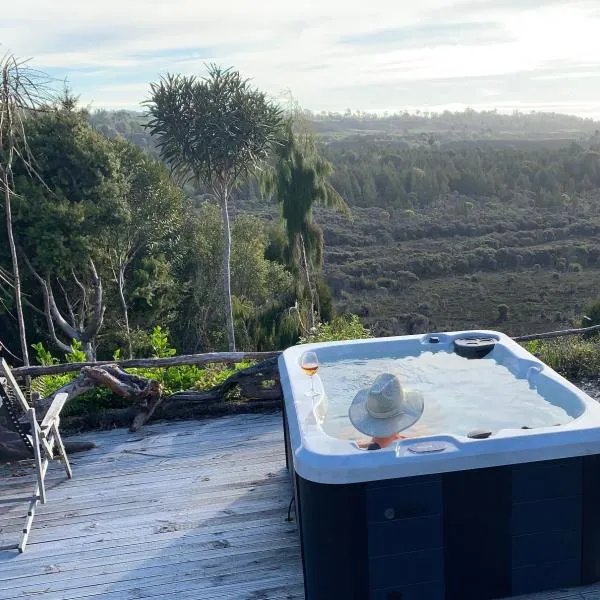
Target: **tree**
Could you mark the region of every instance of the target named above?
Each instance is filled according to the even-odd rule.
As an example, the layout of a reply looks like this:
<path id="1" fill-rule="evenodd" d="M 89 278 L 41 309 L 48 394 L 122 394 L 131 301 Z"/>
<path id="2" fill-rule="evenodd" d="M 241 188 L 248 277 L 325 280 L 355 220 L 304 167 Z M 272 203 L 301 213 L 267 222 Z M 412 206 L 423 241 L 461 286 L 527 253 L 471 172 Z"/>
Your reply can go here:
<path id="1" fill-rule="evenodd" d="M 17 160 L 22 164 L 30 176 L 37 177 L 34 160 L 28 144 L 24 122 L 30 112 L 37 110 L 49 101 L 50 95 L 46 76 L 28 66 L 26 62 L 18 60 L 15 56 L 9 54 L 0 60 L 0 189 L 3 195 L 7 235 L 11 256 L 13 275 L 12 279 L 19 332 L 22 359 L 25 366 L 29 365 L 29 358 L 22 299 L 22 284 L 16 243 L 13 228 L 12 199 L 15 194 L 13 169 Z"/>
<path id="2" fill-rule="evenodd" d="M 230 264 L 231 254 L 231 236 L 228 205 L 233 190 L 248 178 L 266 159 L 277 141 L 282 119 L 280 109 L 266 98 L 265 94 L 251 87 L 249 81 L 242 78 L 239 72 L 210 65 L 207 76 L 200 79 L 194 76 L 168 75 L 156 83 L 151 83 L 151 98 L 147 103 L 150 119 L 147 126 L 153 136 L 157 137 L 160 155 L 171 167 L 175 176 L 183 182 L 191 182 L 205 185 L 220 205 L 223 217 L 224 234 L 223 263 L 223 281 L 226 323 L 229 349 L 235 351 L 235 336 L 232 305 Z"/>
<path id="3" fill-rule="evenodd" d="M 23 127 L 31 154 L 35 156 L 36 178 L 29 177 L 26 165 L 19 164 L 14 167 L 15 203 L 18 210 L 15 225 L 20 243 L 20 253 L 25 257 L 42 294 L 43 312 L 48 331 L 54 344 L 66 352 L 73 340 L 81 342 L 90 361 L 95 359 L 98 335 L 102 326 L 106 307 L 101 274 L 96 266 L 99 255 L 99 233 L 118 224 L 117 204 L 122 187 L 117 158 L 110 141 L 93 131 L 87 121 L 87 113 L 76 110 L 74 98 L 67 92 L 62 99 L 48 110 L 30 115 Z M 62 332 L 66 339 L 62 342 L 56 331 Z M 56 294 L 57 289 L 61 294 L 61 300 Z"/>
<path id="4" fill-rule="evenodd" d="M 180 315 L 175 332 L 185 350 L 191 352 L 215 348 L 223 343 L 224 327 L 223 294 L 219 293 L 218 285 L 221 274 L 218 266 L 224 243 L 222 216 L 218 207 L 214 203 L 204 202 L 193 210 L 186 221 L 184 234 L 187 239 L 183 244 L 191 250 L 186 253 L 178 278 L 185 281 Z M 262 221 L 254 216 L 243 214 L 237 217 L 232 226 L 232 289 L 235 320 L 237 324 L 239 345 L 248 350 L 256 348 L 262 341 L 257 322 L 262 314 L 272 309 L 271 329 L 276 326 L 277 317 L 286 311 L 283 307 L 278 311 L 274 309 L 292 288 L 292 278 L 282 265 L 265 257 L 267 238 Z"/>
<path id="5" fill-rule="evenodd" d="M 263 178 L 265 192 L 273 195 L 281 205 L 283 220 L 287 238 L 286 261 L 293 272 L 302 273 L 310 301 L 308 316 L 310 328 L 315 327 L 316 285 L 311 278 L 311 270 L 322 268 L 323 256 L 323 235 L 321 229 L 314 223 L 312 211 L 314 205 L 319 203 L 341 211 L 347 215 L 351 214 L 348 205 L 328 181 L 333 172 L 332 164 L 320 155 L 314 137 L 308 130 L 300 131 L 295 130 L 295 123 L 293 115 L 286 121 L 282 141 L 276 150 L 273 168 L 266 171 Z"/>
<path id="6" fill-rule="evenodd" d="M 135 261 L 146 259 L 150 255 L 158 255 L 170 251 L 176 246 L 183 217 L 183 193 L 171 183 L 166 169 L 130 143 L 123 140 L 114 140 L 113 145 L 118 158 L 123 179 L 122 192 L 117 206 L 118 222 L 114 226 L 104 229 L 99 235 L 103 248 L 103 253 L 116 288 L 122 312 L 129 358 L 133 358 L 133 349 L 128 302 L 126 296 L 126 283 L 129 272 L 135 265 Z"/>
<path id="7" fill-rule="evenodd" d="M 80 297 L 76 304 L 71 302 L 65 288 L 61 285 L 68 312 L 68 318 L 63 315 L 56 302 L 49 275 L 44 279 L 36 272 L 28 261 L 31 272 L 38 281 L 41 287 L 44 299 L 44 312 L 48 328 L 53 341 L 60 349 L 67 353 L 71 351 L 73 343 L 79 342 L 89 361 L 96 361 L 97 338 L 103 324 L 105 309 L 102 281 L 97 272 L 94 262 L 90 259 L 91 284 L 87 285 L 78 279 L 74 271 L 72 276 L 80 292 Z M 69 343 L 61 341 L 56 332 L 54 322 L 68 339 Z"/>

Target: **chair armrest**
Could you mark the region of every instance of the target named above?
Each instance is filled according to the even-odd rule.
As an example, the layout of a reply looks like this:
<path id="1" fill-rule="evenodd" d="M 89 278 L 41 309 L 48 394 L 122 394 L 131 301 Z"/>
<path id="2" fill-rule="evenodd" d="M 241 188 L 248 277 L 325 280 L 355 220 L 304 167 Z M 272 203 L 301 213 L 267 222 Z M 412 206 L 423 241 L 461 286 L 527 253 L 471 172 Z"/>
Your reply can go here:
<path id="1" fill-rule="evenodd" d="M 40 426 L 42 430 L 46 429 L 51 426 L 52 422 L 59 416 L 62 409 L 68 398 L 68 393 L 58 393 L 55 397 L 44 418 Z"/>

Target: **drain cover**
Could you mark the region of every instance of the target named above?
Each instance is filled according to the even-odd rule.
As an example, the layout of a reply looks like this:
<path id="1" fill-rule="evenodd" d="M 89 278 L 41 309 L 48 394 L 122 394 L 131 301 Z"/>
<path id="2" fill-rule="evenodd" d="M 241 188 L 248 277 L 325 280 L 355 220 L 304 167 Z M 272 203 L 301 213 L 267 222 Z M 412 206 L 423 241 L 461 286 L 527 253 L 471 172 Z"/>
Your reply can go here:
<path id="1" fill-rule="evenodd" d="M 441 452 L 448 448 L 448 444 L 441 442 L 432 441 L 430 442 L 424 442 L 413 444 L 407 447 L 410 452 L 419 454 L 426 453 L 432 453 Z"/>

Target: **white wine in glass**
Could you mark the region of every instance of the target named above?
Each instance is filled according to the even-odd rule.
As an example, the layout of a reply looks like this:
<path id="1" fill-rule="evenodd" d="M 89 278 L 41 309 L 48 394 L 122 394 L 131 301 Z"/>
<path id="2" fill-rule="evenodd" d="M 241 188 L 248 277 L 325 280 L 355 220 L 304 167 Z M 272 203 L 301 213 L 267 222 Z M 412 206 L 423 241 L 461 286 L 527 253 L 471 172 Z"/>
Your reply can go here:
<path id="1" fill-rule="evenodd" d="M 309 351 L 302 354 L 300 362 L 301 369 L 309 376 L 311 377 L 311 391 L 305 394 L 313 398 L 318 396 L 314 386 L 314 377 L 317 373 L 319 369 L 319 364 L 317 356 L 315 352 Z"/>

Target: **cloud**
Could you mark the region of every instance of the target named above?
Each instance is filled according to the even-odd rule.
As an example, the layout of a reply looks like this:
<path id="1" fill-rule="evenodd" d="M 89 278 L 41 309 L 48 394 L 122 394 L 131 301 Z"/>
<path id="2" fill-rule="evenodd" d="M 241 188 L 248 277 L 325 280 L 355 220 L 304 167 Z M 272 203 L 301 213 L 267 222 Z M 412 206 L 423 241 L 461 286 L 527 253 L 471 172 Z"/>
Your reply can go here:
<path id="1" fill-rule="evenodd" d="M 398 48 L 464 44 L 467 39 L 470 45 L 475 43 L 488 44 L 507 41 L 511 39 L 504 28 L 493 22 L 468 22 L 440 23 L 432 22 L 390 29 L 384 29 L 364 34 L 351 36 L 345 36 L 340 39 L 342 44 L 384 46 Z"/>
<path id="2" fill-rule="evenodd" d="M 191 0 L 139 0 L 95 2 L 88 0 L 26 0 L 3 7 L 0 36 L 3 47 L 21 56 L 35 56 L 34 64 L 61 79 L 67 76 L 74 91 L 95 106 L 137 107 L 147 94 L 148 83 L 166 72 L 200 73 L 208 61 L 236 67 L 274 96 L 289 88 L 303 105 L 313 109 L 376 108 L 476 102 L 521 103 L 543 106 L 557 102 L 587 113 L 598 95 L 595 73 L 600 72 L 600 50 L 596 32 L 600 30 L 600 16 L 596 0 L 424 0 L 408 3 L 395 0 L 305 0 L 296 4 L 274 0 L 224 0 L 210 3 Z"/>

